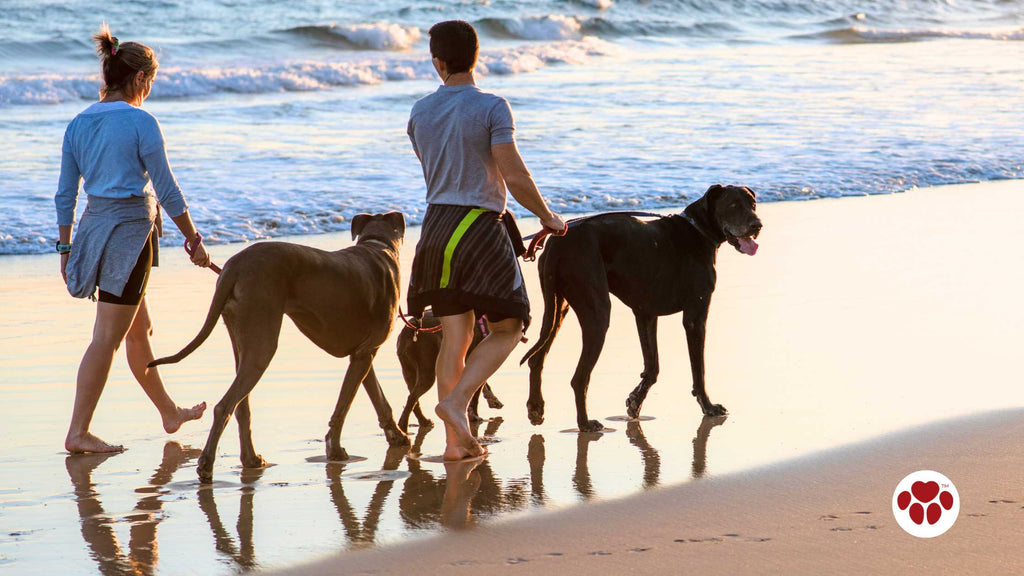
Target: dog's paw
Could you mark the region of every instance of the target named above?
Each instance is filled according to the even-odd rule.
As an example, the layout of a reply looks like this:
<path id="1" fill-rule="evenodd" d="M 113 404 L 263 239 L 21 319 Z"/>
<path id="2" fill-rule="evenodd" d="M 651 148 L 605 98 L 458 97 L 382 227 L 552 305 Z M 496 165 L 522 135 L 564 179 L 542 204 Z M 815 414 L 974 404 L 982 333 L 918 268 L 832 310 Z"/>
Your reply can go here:
<path id="1" fill-rule="evenodd" d="M 267 466 L 266 460 L 259 454 L 255 454 L 252 458 L 241 458 L 243 468 L 263 468 Z"/>
<path id="2" fill-rule="evenodd" d="M 435 425 L 434 421 L 428 418 L 418 420 L 418 425 L 421 430 L 427 430 L 432 429 Z"/>
<path id="3" fill-rule="evenodd" d="M 331 450 L 327 450 L 326 457 L 328 461 L 345 461 L 349 459 L 349 456 L 346 450 L 342 447 L 339 446 Z"/>
<path id="4" fill-rule="evenodd" d="M 487 398 L 487 403 L 489 408 L 494 409 L 503 409 L 503 404 L 500 400 L 496 398 Z"/>
<path id="5" fill-rule="evenodd" d="M 385 435 L 389 446 L 411 446 L 411 440 L 408 435 L 400 430 L 399 428 L 395 427 L 396 428 L 385 429 Z"/>
<path id="6" fill-rule="evenodd" d="M 544 403 L 534 404 L 527 403 L 528 413 L 528 418 L 532 425 L 539 425 L 544 423 Z"/>
<path id="7" fill-rule="evenodd" d="M 625 403 L 627 411 L 627 415 L 632 419 L 636 419 L 639 418 L 641 406 L 636 400 L 632 394 L 630 394 Z"/>
<path id="8" fill-rule="evenodd" d="M 199 480 L 200 484 L 204 485 L 208 485 L 213 483 L 213 479 L 212 470 L 205 470 L 197 466 L 197 473 Z"/>
<path id="9" fill-rule="evenodd" d="M 196 470 L 201 484 L 211 484 L 213 481 L 213 467 L 214 459 L 207 456 L 205 450 L 200 456 L 197 462 Z"/>
<path id="10" fill-rule="evenodd" d="M 582 434 L 584 432 L 588 433 L 597 432 L 602 432 L 604 429 L 604 425 L 600 421 L 596 420 L 589 420 L 579 425 L 579 429 Z"/>
<path id="11" fill-rule="evenodd" d="M 715 417 L 724 416 L 728 414 L 728 412 L 726 408 L 720 404 L 709 404 L 702 408 L 705 416 Z"/>

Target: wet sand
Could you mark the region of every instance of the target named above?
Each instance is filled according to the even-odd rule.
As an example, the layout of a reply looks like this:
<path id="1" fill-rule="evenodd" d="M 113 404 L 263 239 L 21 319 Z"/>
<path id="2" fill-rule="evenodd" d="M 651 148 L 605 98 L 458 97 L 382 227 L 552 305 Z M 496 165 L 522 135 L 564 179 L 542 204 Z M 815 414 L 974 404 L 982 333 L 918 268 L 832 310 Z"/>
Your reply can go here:
<path id="1" fill-rule="evenodd" d="M 632 315 L 616 303 L 605 349 L 590 386 L 589 409 L 614 431 L 591 436 L 563 432 L 576 426 L 568 381 L 579 353 L 579 330 L 571 314 L 556 342 L 546 372 L 547 420 L 535 428 L 526 420 L 527 370 L 517 364 L 523 345 L 490 383 L 506 406 L 479 428 L 491 455 L 472 469 L 435 462 L 443 447 L 442 432 L 415 429 L 415 457 L 388 448 L 365 395 L 358 394 L 342 436 L 343 446 L 363 459 L 341 464 L 323 462 L 323 437 L 347 362 L 326 356 L 286 322 L 275 361 L 253 394 L 254 445 L 273 466 L 252 472 L 239 469 L 237 435 L 231 422 L 221 442 L 213 488 L 199 488 L 193 468 L 212 416 L 167 437 L 120 355 L 94 421 L 95 433 L 130 450 L 113 457 L 71 456 L 62 451 L 77 366 L 92 327 L 93 304 L 69 298 L 60 284 L 56 256 L 0 257 L 0 416 L 7 444 L 0 454 L 0 572 L 77 574 L 229 574 L 243 568 L 282 569 L 318 559 L 341 563 L 337 571 L 407 568 L 427 573 L 485 566 L 566 572 L 640 567 L 664 572 L 682 561 L 755 573 L 775 563 L 806 572 L 897 556 L 915 565 L 974 556 L 965 550 L 1001 551 L 1002 566 L 1024 566 L 1004 538 L 1019 538 L 1022 504 L 1019 412 L 989 412 L 1024 406 L 1024 391 L 1017 376 L 1024 311 L 1019 305 L 1024 181 L 925 189 L 898 195 L 760 205 L 765 226 L 758 255 L 750 259 L 725 246 L 719 253 L 719 281 L 709 321 L 707 364 L 709 394 L 731 411 L 726 419 L 704 419 L 689 392 L 689 371 L 680 316 L 661 319 L 661 377 L 642 410 L 647 422 L 616 421 L 642 368 Z M 157 355 L 174 353 L 198 331 L 213 291 L 213 274 L 190 266 L 181 252 L 167 249 L 149 290 Z M 961 517 L 949 534 L 922 542 L 901 532 L 887 508 L 897 481 L 926 464 L 951 478 L 963 498 Z M 226 332 L 219 327 L 203 347 L 181 363 L 161 370 L 178 403 L 217 402 L 234 372 Z M 406 397 L 391 337 L 374 366 L 396 412 Z M 351 244 L 347 233 L 291 239 L 331 250 Z M 534 266 L 524 265 L 537 317 L 542 313 Z M 228 245 L 211 250 L 220 263 L 244 246 Z M 402 261 L 407 273 L 417 230 L 410 230 Z"/>
<path id="2" fill-rule="evenodd" d="M 624 499 L 490 525 L 475 531 L 446 535 L 404 546 L 352 554 L 281 572 L 281 576 L 316 574 L 549 574 L 554 575 L 699 573 L 704 574 L 1014 574 L 1024 568 L 1024 454 L 1018 449 L 1024 437 L 1024 408 L 989 413 L 929 426 L 782 464 L 733 474 L 706 482 L 693 482 Z M 939 470 L 953 480 L 962 500 L 957 521 L 948 532 L 932 539 L 919 539 L 905 533 L 895 522 L 891 506 L 892 492 L 906 471 Z"/>

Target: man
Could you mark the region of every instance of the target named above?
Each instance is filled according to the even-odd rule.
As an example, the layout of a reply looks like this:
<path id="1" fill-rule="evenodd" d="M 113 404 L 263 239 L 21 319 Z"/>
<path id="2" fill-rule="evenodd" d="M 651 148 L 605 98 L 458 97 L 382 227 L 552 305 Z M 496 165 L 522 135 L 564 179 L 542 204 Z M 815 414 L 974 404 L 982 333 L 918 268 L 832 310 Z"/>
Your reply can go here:
<path id="1" fill-rule="evenodd" d="M 418 317 L 428 304 L 441 322 L 443 338 L 437 362 L 438 415 L 445 423 L 447 443 L 443 458 L 450 461 L 483 456 L 486 452 L 470 431 L 466 408 L 475 392 L 499 367 L 520 340 L 529 320 L 529 303 L 510 234 L 515 226 L 506 212 L 506 188 L 519 203 L 538 217 L 544 227 L 562 231 L 566 224 L 548 208 L 519 153 L 514 140 L 514 121 L 507 100 L 476 88 L 474 70 L 480 48 L 474 27 L 464 21 L 448 21 L 435 24 L 429 32 L 433 65 L 444 84 L 413 106 L 407 130 L 426 177 L 428 207 L 414 261 L 408 296 L 410 313 Z M 486 315 L 491 331 L 467 359 L 476 314 Z"/>

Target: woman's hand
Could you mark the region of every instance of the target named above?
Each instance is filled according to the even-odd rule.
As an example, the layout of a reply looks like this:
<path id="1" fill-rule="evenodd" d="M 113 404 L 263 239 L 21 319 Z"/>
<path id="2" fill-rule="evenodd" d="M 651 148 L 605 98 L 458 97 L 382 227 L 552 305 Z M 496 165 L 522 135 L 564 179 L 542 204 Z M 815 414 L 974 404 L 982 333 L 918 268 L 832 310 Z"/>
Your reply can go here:
<path id="1" fill-rule="evenodd" d="M 60 264 L 61 274 L 66 285 L 67 283 L 67 273 L 66 269 L 70 254 L 71 253 L 64 253 L 59 255 L 60 257 Z"/>
<path id="2" fill-rule="evenodd" d="M 190 243 L 192 251 L 190 256 L 192 263 L 200 267 L 209 267 L 211 264 L 211 259 L 209 254 L 206 249 L 204 244 L 201 241 L 197 243 Z"/>

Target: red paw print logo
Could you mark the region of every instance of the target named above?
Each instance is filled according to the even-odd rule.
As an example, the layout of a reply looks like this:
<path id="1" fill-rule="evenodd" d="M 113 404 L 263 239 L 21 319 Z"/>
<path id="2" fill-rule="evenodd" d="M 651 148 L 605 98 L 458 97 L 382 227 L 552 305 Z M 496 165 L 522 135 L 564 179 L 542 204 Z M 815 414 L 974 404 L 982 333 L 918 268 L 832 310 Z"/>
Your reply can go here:
<path id="1" fill-rule="evenodd" d="M 959 497 L 955 488 L 950 480 L 938 472 L 924 470 L 910 474 L 899 483 L 893 495 L 893 513 L 900 526 L 911 535 L 923 538 L 935 537 L 947 531 L 954 524 L 959 512 Z"/>

